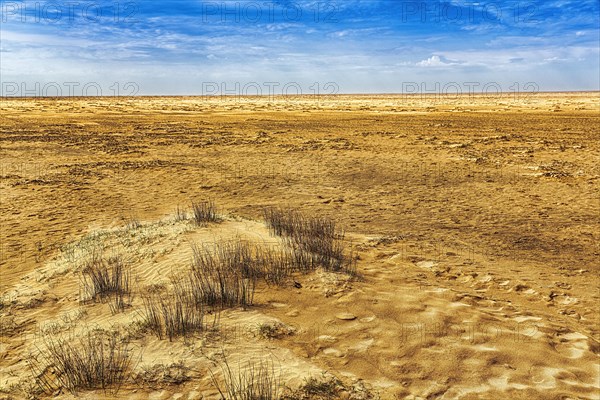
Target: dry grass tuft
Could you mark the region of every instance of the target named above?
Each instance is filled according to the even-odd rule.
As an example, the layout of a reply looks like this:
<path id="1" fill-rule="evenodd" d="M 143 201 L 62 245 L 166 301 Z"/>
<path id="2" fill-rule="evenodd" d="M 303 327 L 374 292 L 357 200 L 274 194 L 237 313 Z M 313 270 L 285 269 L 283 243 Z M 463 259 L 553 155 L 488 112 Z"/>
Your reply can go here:
<path id="1" fill-rule="evenodd" d="M 148 330 L 153 333 L 161 339 L 168 338 L 170 342 L 175 338 L 180 336 L 187 337 L 193 334 L 206 330 L 208 326 L 205 322 L 205 311 L 203 305 L 196 301 L 193 290 L 185 281 L 182 280 L 174 282 L 174 290 L 171 292 L 166 291 L 162 293 L 153 291 L 146 293 L 143 297 L 143 308 L 141 312 L 143 328 Z"/>
<path id="2" fill-rule="evenodd" d="M 197 225 L 204 225 L 211 222 L 218 222 L 220 219 L 217 213 L 217 209 L 215 203 L 211 200 L 206 201 L 202 201 L 198 203 L 192 201 L 192 207 L 193 219 Z"/>
<path id="3" fill-rule="evenodd" d="M 221 308 L 239 306 L 246 307 L 252 305 L 257 280 L 261 273 L 256 267 L 256 260 L 253 253 L 253 248 L 247 242 L 239 240 L 216 243 L 212 249 L 207 247 L 201 248 L 197 246 L 193 246 L 193 261 L 191 267 L 192 279 L 188 282 L 198 303 Z"/>
<path id="4" fill-rule="evenodd" d="M 99 330 L 94 330 L 74 339 L 49 335 L 45 337 L 41 346 L 28 362 L 36 383 L 44 393 L 54 393 L 61 389 L 65 389 L 73 393 L 82 390 L 102 389 L 113 393 L 117 393 L 122 384 L 128 379 L 131 373 L 132 361 L 132 351 L 128 341 L 121 338 L 117 332 L 110 332 Z"/>
<path id="5" fill-rule="evenodd" d="M 268 208 L 263 211 L 264 219 L 272 234 L 284 237 L 295 269 L 302 271 L 309 271 L 319 267 L 329 271 L 348 273 L 352 275 L 356 275 L 356 257 L 348 250 L 344 231 L 338 228 L 333 220 L 322 217 L 313 217 L 307 216 L 295 210 L 289 209 Z"/>
<path id="6" fill-rule="evenodd" d="M 175 221 L 178 222 L 184 221 L 187 220 L 188 216 L 187 212 L 182 208 L 179 206 L 177 206 L 175 214 Z"/>
<path id="7" fill-rule="evenodd" d="M 111 310 L 115 313 L 119 311 L 123 311 L 130 303 L 132 299 L 132 289 L 131 274 L 125 265 L 121 256 L 113 256 L 105 259 L 96 253 L 92 257 L 85 265 L 81 274 L 80 301 L 84 303 L 92 301 L 97 302 L 111 300 Z"/>
<path id="8" fill-rule="evenodd" d="M 282 393 L 281 374 L 276 372 L 273 363 L 268 361 L 262 360 L 258 363 L 254 362 L 249 362 L 242 366 L 240 365 L 236 370 L 232 370 L 226 358 L 221 367 L 224 379 L 222 386 L 211 371 L 213 382 L 219 392 L 222 399 L 231 400 L 276 400 L 280 399 Z"/>

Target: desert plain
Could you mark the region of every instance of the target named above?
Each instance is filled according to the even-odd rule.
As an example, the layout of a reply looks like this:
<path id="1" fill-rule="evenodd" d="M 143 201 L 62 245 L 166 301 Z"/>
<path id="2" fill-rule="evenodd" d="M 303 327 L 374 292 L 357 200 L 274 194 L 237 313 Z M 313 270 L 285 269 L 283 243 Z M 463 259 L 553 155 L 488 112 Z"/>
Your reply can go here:
<path id="1" fill-rule="evenodd" d="M 600 399 L 600 102 L 598 92 L 481 96 L 359 95 L 280 97 L 3 98 L 0 102 L 0 296 L 0 398 L 167 399 L 219 399 L 223 388 L 252 371 L 269 375 L 274 398 L 327 399 Z M 143 325 L 150 294 L 167 299 L 177 276 L 188 277 L 196 249 L 214 250 L 218 243 L 244 242 L 259 246 L 282 247 L 282 241 L 264 221 L 267 209 L 289 210 L 333 222 L 343 235 L 343 250 L 355 269 L 315 268 L 293 271 L 276 281 L 259 277 L 249 304 L 205 308 L 203 328 L 170 338 Z M 60 344 L 84 353 L 89 332 L 100 332 L 119 341 L 125 361 L 118 379 L 104 387 L 67 387 L 47 348 Z M 131 280 L 131 290 L 121 308 L 108 299 L 86 300 L 86 272 L 96 258 L 119 257 Z M 218 222 L 194 223 L 191 207 L 208 200 L 217 207 Z"/>

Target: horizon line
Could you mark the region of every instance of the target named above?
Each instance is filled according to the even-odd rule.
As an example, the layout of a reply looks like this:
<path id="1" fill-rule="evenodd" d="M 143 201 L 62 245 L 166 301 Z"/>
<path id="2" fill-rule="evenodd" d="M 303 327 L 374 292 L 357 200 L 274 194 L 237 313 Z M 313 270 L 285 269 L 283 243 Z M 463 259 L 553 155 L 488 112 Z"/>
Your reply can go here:
<path id="1" fill-rule="evenodd" d="M 485 93 L 480 92 L 468 93 L 437 93 L 425 92 L 405 93 L 389 92 L 367 93 L 309 94 L 269 94 L 265 95 L 233 94 L 157 94 L 131 95 L 124 95 L 66 96 L 0 96 L 1 100 L 12 99 L 65 99 L 120 98 L 130 98 L 128 99 L 160 97 L 202 98 L 212 99 L 225 98 L 283 98 L 316 97 L 323 98 L 330 97 L 359 96 L 398 96 L 409 97 L 413 96 L 432 97 L 445 97 L 449 98 L 458 97 L 489 97 L 491 98 L 506 95 L 514 95 L 531 96 L 543 94 L 594 93 L 600 93 L 600 89 L 592 89 L 590 90 L 554 90 L 532 92 L 522 91 L 517 92 L 513 91 L 507 92 L 506 91 Z"/>

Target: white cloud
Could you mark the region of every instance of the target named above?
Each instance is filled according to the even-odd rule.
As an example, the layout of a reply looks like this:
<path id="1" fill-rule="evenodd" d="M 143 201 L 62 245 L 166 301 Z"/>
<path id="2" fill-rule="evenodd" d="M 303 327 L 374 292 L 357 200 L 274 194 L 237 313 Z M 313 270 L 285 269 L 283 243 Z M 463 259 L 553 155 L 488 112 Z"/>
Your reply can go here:
<path id="1" fill-rule="evenodd" d="M 417 66 L 424 67 L 442 67 L 447 66 L 458 65 L 459 63 L 458 62 L 453 60 L 449 60 L 443 57 L 436 55 L 434 55 L 429 58 L 416 63 Z"/>

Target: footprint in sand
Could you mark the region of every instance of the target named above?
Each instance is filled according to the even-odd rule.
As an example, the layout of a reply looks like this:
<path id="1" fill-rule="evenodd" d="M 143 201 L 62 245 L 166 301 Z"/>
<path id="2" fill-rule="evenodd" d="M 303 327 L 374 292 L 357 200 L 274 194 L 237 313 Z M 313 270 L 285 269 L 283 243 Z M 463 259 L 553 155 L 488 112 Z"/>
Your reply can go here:
<path id="1" fill-rule="evenodd" d="M 527 285 L 522 283 L 520 283 L 516 285 L 508 292 L 513 291 L 529 295 L 534 295 L 538 293 L 535 290 L 531 288 Z"/>
<path id="2" fill-rule="evenodd" d="M 545 324 L 540 322 L 543 318 L 537 317 L 524 315 L 520 315 L 512 318 L 512 320 L 516 322 L 516 332 L 519 336 L 519 340 L 527 341 L 530 340 L 539 340 L 544 337 L 545 333 L 544 332 Z"/>
<path id="3" fill-rule="evenodd" d="M 556 380 L 555 376 L 561 372 L 562 372 L 562 369 L 555 368 L 539 367 L 532 367 L 530 370 L 530 378 L 531 382 L 539 389 L 552 389 L 556 387 Z"/>
<path id="4" fill-rule="evenodd" d="M 349 349 L 360 353 L 365 352 L 374 344 L 375 340 L 375 339 L 371 338 L 370 339 L 364 340 L 359 342 L 353 346 L 352 345 Z"/>
<path id="5" fill-rule="evenodd" d="M 576 298 L 570 296 L 566 294 L 561 294 L 563 295 L 555 296 L 553 299 L 555 302 L 561 305 L 573 305 L 578 303 L 580 301 Z"/>
<path id="6" fill-rule="evenodd" d="M 573 359 L 577 359 L 582 357 L 589 350 L 588 337 L 580 333 L 576 332 L 572 332 L 558 336 L 559 343 L 555 347 L 556 351 L 562 355 L 569 358 Z"/>

